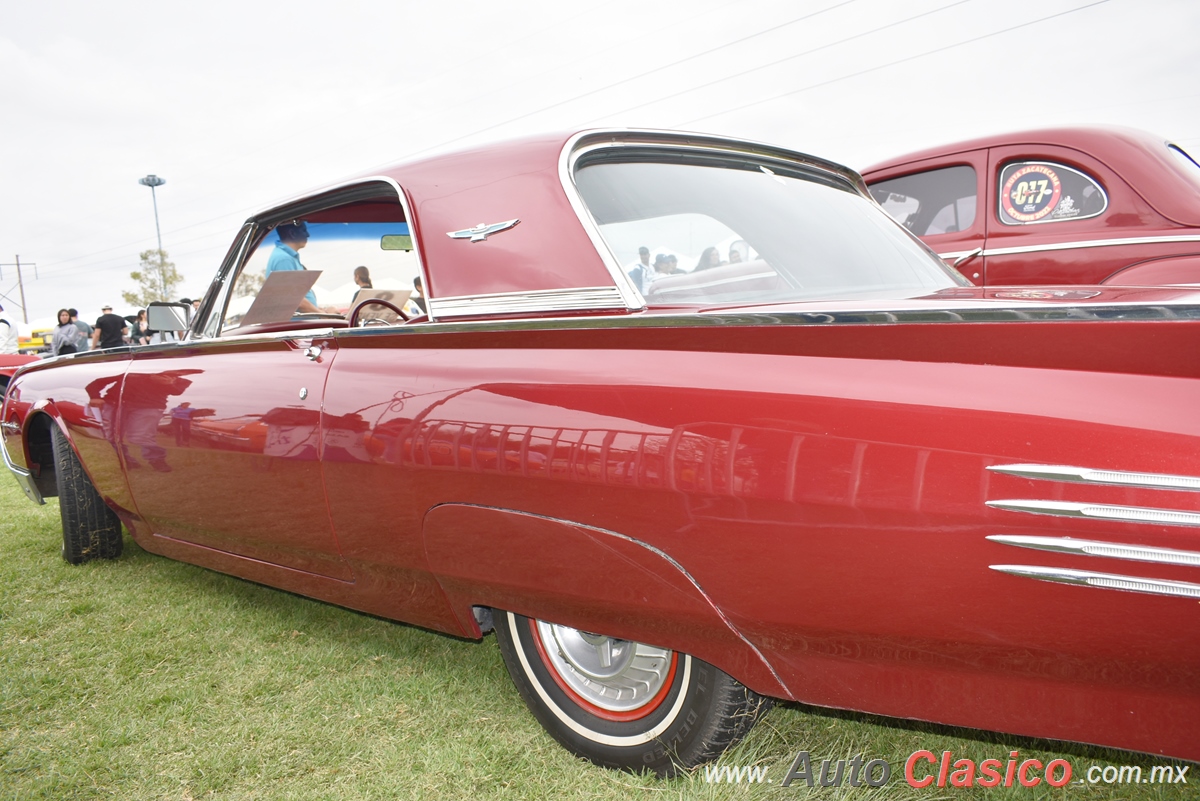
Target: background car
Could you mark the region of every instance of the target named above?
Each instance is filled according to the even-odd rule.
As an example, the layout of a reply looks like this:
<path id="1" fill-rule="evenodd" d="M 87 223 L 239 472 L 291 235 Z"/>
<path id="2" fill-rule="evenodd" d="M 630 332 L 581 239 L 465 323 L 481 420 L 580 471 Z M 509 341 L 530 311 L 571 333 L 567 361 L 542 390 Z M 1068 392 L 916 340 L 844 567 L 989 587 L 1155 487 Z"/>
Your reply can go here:
<path id="1" fill-rule="evenodd" d="M 0 354 L 0 397 L 3 397 L 7 389 L 8 384 L 16 370 L 25 364 L 35 362 L 39 360 L 37 356 L 23 355 L 16 355 Z"/>
<path id="2" fill-rule="evenodd" d="M 862 171 L 873 197 L 893 216 L 977 285 L 1048 284 L 1106 284 L 1139 285 L 1200 284 L 1200 166 L 1180 147 L 1163 138 L 1137 130 L 1099 127 L 1074 127 L 997 135 L 933 148 L 892 158 Z"/>
<path id="3" fill-rule="evenodd" d="M 74 563 L 121 554 L 124 526 L 143 549 L 275 587 L 468 639 L 494 632 L 516 690 L 553 738 L 598 765 L 669 775 L 712 759 L 740 738 L 776 699 L 1200 759 L 1200 553 L 1194 538 L 1200 522 L 1200 290 L 1185 287 L 974 287 L 880 209 L 852 169 L 782 148 L 699 134 L 604 130 L 528 138 L 409 162 L 262 210 L 243 225 L 193 319 L 186 304 L 150 305 L 151 328 L 189 331 L 182 342 L 89 352 L 28 367 L 15 378 L 2 412 L 3 457 L 30 499 L 59 496 L 65 559 Z M 409 319 L 389 300 L 359 302 L 349 315 L 297 311 L 321 276 L 339 281 L 360 263 L 405 287 L 421 276 L 429 315 Z M 636 286 L 625 268 L 647 252 L 711 255 L 688 271 L 665 266 Z"/>

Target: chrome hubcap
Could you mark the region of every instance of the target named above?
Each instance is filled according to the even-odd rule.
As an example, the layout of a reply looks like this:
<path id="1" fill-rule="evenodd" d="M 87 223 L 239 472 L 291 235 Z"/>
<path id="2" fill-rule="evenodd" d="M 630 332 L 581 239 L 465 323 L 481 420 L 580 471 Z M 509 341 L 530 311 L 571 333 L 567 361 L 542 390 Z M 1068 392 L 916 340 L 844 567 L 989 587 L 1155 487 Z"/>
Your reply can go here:
<path id="1" fill-rule="evenodd" d="M 662 689 L 670 672 L 672 651 L 644 644 L 581 631 L 567 626 L 537 621 L 538 632 L 552 667 L 572 690 L 590 704 L 612 712 L 626 712 L 635 710 L 653 700 Z"/>

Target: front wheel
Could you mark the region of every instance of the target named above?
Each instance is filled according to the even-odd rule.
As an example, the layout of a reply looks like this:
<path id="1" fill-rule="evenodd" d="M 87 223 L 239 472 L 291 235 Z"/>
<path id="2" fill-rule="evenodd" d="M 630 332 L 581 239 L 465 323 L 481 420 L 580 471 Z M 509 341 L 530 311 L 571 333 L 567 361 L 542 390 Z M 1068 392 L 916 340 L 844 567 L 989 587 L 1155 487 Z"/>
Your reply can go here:
<path id="1" fill-rule="evenodd" d="M 96 558 L 113 559 L 121 555 L 123 543 L 121 523 L 115 512 L 106 505 L 84 470 L 82 465 L 62 431 L 52 424 L 52 437 L 63 537 L 62 557 L 69 563 L 78 565 Z"/>
<path id="2" fill-rule="evenodd" d="M 496 612 L 496 632 L 506 666 L 525 703 L 550 734 L 570 751 L 601 766 L 640 772 L 652 771 L 664 777 L 712 760 L 741 739 L 770 703 L 709 663 L 678 652 L 535 620 L 508 612 Z"/>

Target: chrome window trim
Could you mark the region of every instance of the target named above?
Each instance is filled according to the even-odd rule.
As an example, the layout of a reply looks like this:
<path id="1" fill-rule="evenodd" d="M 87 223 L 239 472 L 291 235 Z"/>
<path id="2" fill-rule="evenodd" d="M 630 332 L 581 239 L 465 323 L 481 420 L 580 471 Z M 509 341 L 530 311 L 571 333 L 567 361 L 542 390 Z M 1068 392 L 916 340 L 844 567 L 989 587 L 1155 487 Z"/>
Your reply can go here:
<path id="1" fill-rule="evenodd" d="M 1077 555 L 1192 567 L 1200 567 L 1200 552 L 1161 548 L 1132 544 L 1118 543 L 1061 537 L 1053 537 L 1022 535 L 989 535 L 986 539 L 1001 544 L 1037 550 Z"/>
<path id="2" fill-rule="evenodd" d="M 1193 527 L 1200 527 L 1200 513 L 1187 511 L 1111 504 L 1037 500 L 1009 500 L 986 501 L 987 506 L 1002 510 L 1044 515 L 1072 517 L 1107 521 Z"/>
<path id="3" fill-rule="evenodd" d="M 1082 240 L 1067 242 L 985 249 L 981 252 L 982 257 L 1057 251 L 1075 249 L 1133 245 L 1185 243 L 1200 242 L 1200 235 L 1165 235 L 1161 236 L 1132 237 L 1097 240 Z M 969 250 L 940 252 L 938 255 L 943 259 L 955 259 L 973 252 Z"/>
<path id="4" fill-rule="evenodd" d="M 1038 480 L 1048 480 L 1105 485 L 1200 491 L 1200 477 L 1176 475 L 1095 469 L 1060 465 L 1025 464 L 989 465 L 987 470 L 999 473 Z"/>
<path id="5" fill-rule="evenodd" d="M 1109 208 L 1109 197 L 1105 189 L 1099 181 L 1081 170 L 1056 162 L 1044 160 L 1021 160 L 1017 159 L 1006 163 L 1000 166 L 997 184 L 997 213 L 998 221 L 1003 225 L 1014 228 L 1055 223 L 1068 222 L 1094 218 L 1104 213 Z M 1072 172 L 1085 179 L 1099 190 L 1104 201 L 1103 207 L 1094 213 L 1083 216 L 1053 219 L 1048 218 L 1040 220 L 1025 222 L 1020 221 L 1010 222 L 1004 219 L 1002 195 L 1004 188 L 1006 171 L 1011 167 L 1022 167 L 1031 165 L 1044 166 L 1059 170 L 1064 170 Z"/>
<path id="6" fill-rule="evenodd" d="M 1013 565 L 989 565 L 989 569 L 1024 578 L 1082 586 L 1165 596 L 1200 599 L 1200 584 L 1070 569 L 1035 566 Z"/>
<path id="7" fill-rule="evenodd" d="M 278 340 L 307 340 L 321 338 L 328 339 L 337 331 L 344 331 L 349 329 L 324 327 L 319 329 L 300 329 L 214 337 L 179 342 L 163 343 L 154 345 L 140 346 L 134 349 L 133 354 L 135 359 L 144 354 L 159 354 L 183 348 L 202 346 L 209 348 L 228 345 L 249 344 L 260 343 Z M 378 327 L 369 330 L 379 331 Z"/>

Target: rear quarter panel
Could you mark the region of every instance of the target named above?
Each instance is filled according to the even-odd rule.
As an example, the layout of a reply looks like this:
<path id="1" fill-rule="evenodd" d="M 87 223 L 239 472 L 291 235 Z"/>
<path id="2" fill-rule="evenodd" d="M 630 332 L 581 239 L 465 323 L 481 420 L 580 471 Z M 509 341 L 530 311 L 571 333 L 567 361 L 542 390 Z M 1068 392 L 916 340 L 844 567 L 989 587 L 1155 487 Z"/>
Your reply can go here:
<path id="1" fill-rule="evenodd" d="M 470 616 L 469 605 L 507 602 L 527 614 L 685 650 L 728 670 L 760 690 L 819 704 L 1194 756 L 1200 700 L 1200 640 L 1192 601 L 1034 582 L 992 571 L 989 565 L 1012 562 L 1079 566 L 1080 557 L 1024 555 L 985 539 L 994 534 L 1048 534 L 1196 550 L 1196 528 L 1047 518 L 989 508 L 987 500 L 1047 496 L 1200 512 L 1198 493 L 1054 485 L 990 473 L 988 465 L 1029 462 L 1200 476 L 1200 391 L 1194 363 L 1178 354 L 1199 333 L 1195 324 L 1007 323 L 951 326 L 774 327 L 343 335 L 326 398 L 326 411 L 368 420 L 360 456 L 326 468 L 336 527 L 347 554 L 397 554 L 432 566 L 460 620 Z M 451 504 L 504 511 L 601 530 L 669 558 L 772 669 L 759 672 L 699 615 L 677 626 L 650 593 L 647 561 L 600 559 L 575 536 L 517 536 L 495 527 L 432 525 Z M 1137 574 L 1186 581 L 1194 568 L 1138 565 Z M 385 504 L 390 525 L 372 529 L 356 517 Z"/>

